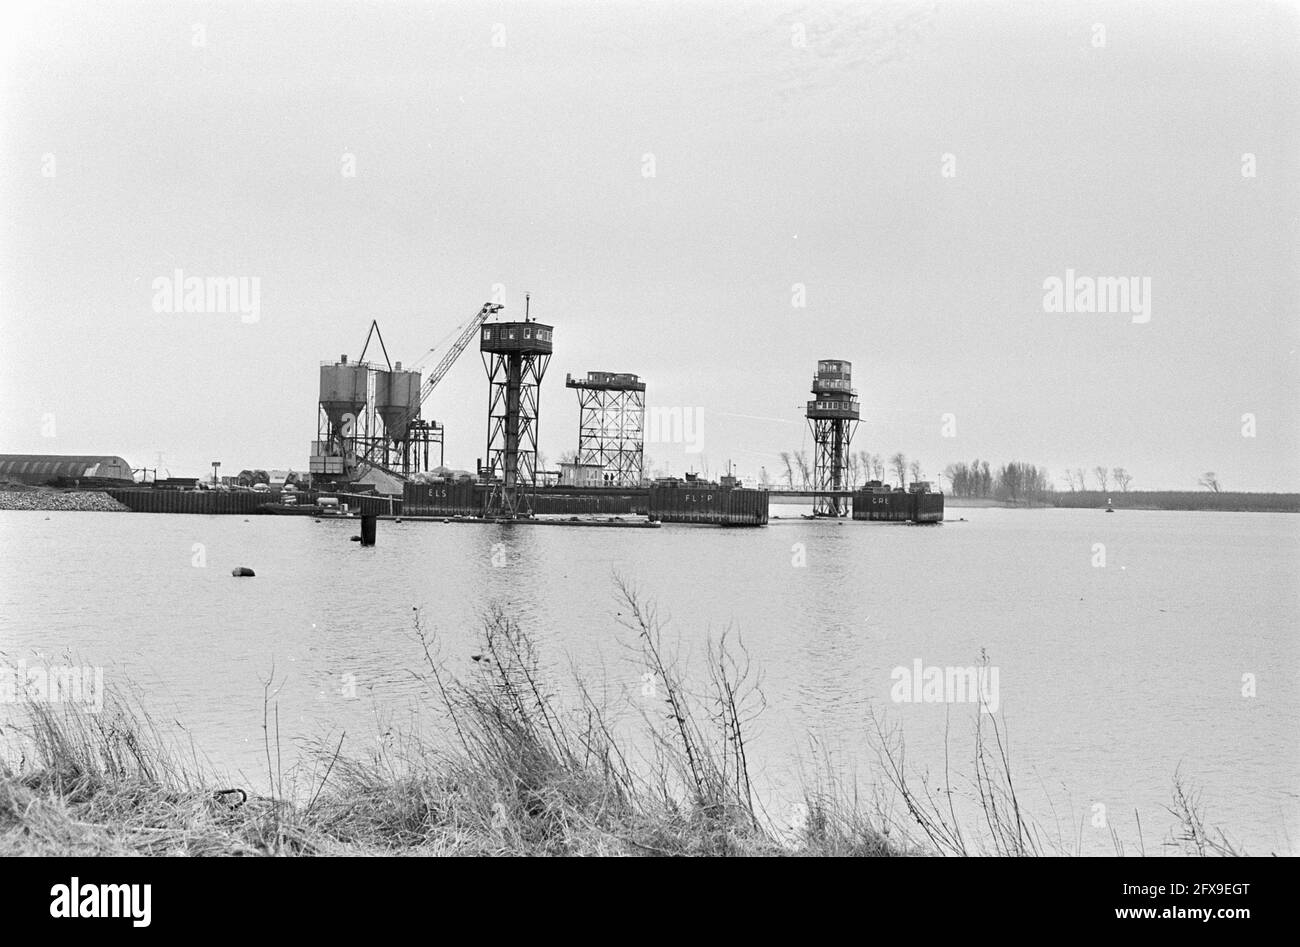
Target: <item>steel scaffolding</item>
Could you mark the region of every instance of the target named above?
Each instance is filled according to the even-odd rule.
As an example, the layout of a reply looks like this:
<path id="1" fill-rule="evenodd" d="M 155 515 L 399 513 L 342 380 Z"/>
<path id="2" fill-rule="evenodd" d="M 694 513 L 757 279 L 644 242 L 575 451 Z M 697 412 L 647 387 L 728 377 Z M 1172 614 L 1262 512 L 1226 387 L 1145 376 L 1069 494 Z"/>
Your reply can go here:
<path id="1" fill-rule="evenodd" d="M 566 377 L 566 386 L 577 391 L 580 410 L 578 450 L 578 464 L 600 466 L 604 473 L 604 484 L 608 486 L 627 487 L 639 486 L 643 478 L 645 391 L 647 386 L 635 375 L 623 373 L 589 372 L 585 378 Z"/>

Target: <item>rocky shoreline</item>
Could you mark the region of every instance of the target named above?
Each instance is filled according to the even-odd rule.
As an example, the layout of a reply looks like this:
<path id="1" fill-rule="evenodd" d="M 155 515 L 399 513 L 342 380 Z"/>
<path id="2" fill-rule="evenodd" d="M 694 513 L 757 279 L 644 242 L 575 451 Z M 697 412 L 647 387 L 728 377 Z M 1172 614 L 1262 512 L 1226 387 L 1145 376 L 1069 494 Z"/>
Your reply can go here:
<path id="1" fill-rule="evenodd" d="M 128 507 L 102 492 L 52 491 L 31 490 L 27 491 L 0 491 L 0 510 L 103 512 L 130 512 Z"/>

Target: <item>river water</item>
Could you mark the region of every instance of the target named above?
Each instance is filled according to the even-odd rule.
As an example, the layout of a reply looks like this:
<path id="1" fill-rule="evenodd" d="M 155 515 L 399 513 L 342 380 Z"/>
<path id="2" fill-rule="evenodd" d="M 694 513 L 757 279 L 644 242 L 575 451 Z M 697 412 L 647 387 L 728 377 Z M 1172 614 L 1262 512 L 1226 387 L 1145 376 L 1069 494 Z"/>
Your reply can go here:
<path id="1" fill-rule="evenodd" d="M 1176 771 L 1198 789 L 1209 820 L 1253 854 L 1295 853 L 1300 839 L 1300 645 L 1300 518 L 1281 514 L 951 508 L 948 523 L 935 527 L 805 520 L 798 506 L 773 506 L 777 518 L 764 530 L 666 526 L 654 531 L 381 521 L 376 548 L 349 542 L 357 524 L 299 517 L 0 512 L 0 661 L 102 666 L 107 684 L 134 690 L 164 730 L 178 728 L 207 765 L 265 785 L 264 683 L 274 672 L 284 766 L 296 759 L 300 740 L 334 741 L 343 730 L 355 754 L 411 721 L 424 692 L 411 616 L 418 607 L 452 672 L 471 674 L 484 610 L 498 602 L 532 634 L 557 681 L 578 674 L 631 706 L 642 697 L 644 668 L 634 658 L 635 637 L 620 626 L 614 573 L 625 575 L 657 604 L 669 642 L 701 681 L 706 637 L 731 629 L 749 651 L 767 706 L 753 727 L 749 759 L 774 808 L 786 805 L 815 744 L 867 786 L 879 780 L 870 716 L 902 729 L 910 768 L 942 776 L 946 729 L 956 784 L 968 774 L 976 706 L 945 690 L 942 700 L 909 701 L 913 669 L 971 668 L 987 655 L 986 697 L 995 697 L 1025 805 L 1069 846 L 1088 852 L 1110 852 L 1109 825 L 1136 847 L 1136 811 L 1148 855 L 1157 852 L 1173 820 L 1165 810 Z M 255 579 L 231 578 L 239 564 L 256 569 Z"/>

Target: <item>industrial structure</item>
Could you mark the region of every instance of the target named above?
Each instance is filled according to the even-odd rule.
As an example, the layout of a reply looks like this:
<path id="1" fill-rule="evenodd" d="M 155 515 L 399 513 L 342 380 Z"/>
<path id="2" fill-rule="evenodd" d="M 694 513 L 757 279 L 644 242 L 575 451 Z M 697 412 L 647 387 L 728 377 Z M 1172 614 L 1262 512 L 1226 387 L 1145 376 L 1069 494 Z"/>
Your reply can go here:
<path id="1" fill-rule="evenodd" d="M 374 470 L 390 478 L 404 478 L 443 464 L 441 425 L 421 419 L 420 372 L 403 370 L 401 361 L 382 367 L 361 360 L 351 361 L 343 354 L 337 362 L 324 362 L 320 367 L 318 430 L 308 467 L 313 475 L 328 479 L 363 479 Z"/>
<path id="2" fill-rule="evenodd" d="M 580 410 L 577 463 L 585 467 L 599 467 L 602 471 L 602 485 L 628 487 L 640 485 L 643 475 L 643 437 L 646 385 L 633 373 L 588 372 L 586 377 L 576 379 L 566 374 L 566 387 L 577 390 Z"/>
<path id="3" fill-rule="evenodd" d="M 532 321 L 526 305 L 524 322 L 485 323 L 482 328 L 480 351 L 489 382 L 486 464 L 481 471 L 491 486 L 485 510 L 489 516 L 510 518 L 531 513 L 529 493 L 536 488 L 536 464 L 541 384 L 553 351 L 553 327 Z"/>
<path id="4" fill-rule="evenodd" d="M 814 489 L 818 491 L 844 491 L 848 482 L 847 472 L 850 443 L 860 417 L 860 406 L 851 379 L 851 362 L 833 359 L 817 361 L 817 372 L 812 381 L 813 400 L 807 402 L 806 415 L 815 442 Z M 842 517 L 849 513 L 850 505 L 846 498 L 835 495 L 819 495 L 814 498 L 814 516 Z"/>
<path id="5" fill-rule="evenodd" d="M 523 321 L 490 322 L 503 307 L 490 302 L 448 336 L 459 333 L 425 382 L 418 368 L 391 361 L 375 321 L 356 360 L 345 354 L 320 366 L 318 430 L 311 457 L 311 482 L 291 482 L 290 472 L 254 472 L 251 485 L 238 478 L 218 478 L 219 463 L 213 462 L 212 482 L 170 477 L 136 485 L 126 460 L 102 456 L 0 455 L 0 479 L 101 491 L 136 512 L 207 514 L 388 517 L 446 522 L 464 519 L 527 522 L 556 525 L 655 527 L 662 523 L 759 527 L 767 524 L 771 490 L 744 487 L 730 464 L 717 482 L 692 473 L 647 481 L 643 475 L 644 382 L 635 374 L 592 371 L 579 378 L 566 374 L 566 386 L 578 392 L 580 413 L 578 454 L 561 465 L 554 484 L 539 484 L 538 456 L 541 386 L 553 352 L 553 326 L 533 321 L 526 305 Z M 815 517 L 853 516 L 855 520 L 919 524 L 942 523 L 945 497 L 923 481 L 892 487 L 874 479 L 860 488 L 849 481 L 849 450 L 861 414 L 849 361 L 819 360 L 805 412 L 815 440 L 814 482 L 781 494 L 813 499 Z M 421 417 L 422 407 L 477 332 L 489 386 L 486 463 L 480 458 L 477 476 L 443 466 L 441 425 Z M 365 358 L 373 339 L 383 356 L 372 363 Z"/>
<path id="6" fill-rule="evenodd" d="M 315 477 L 344 481 L 368 480 L 386 488 L 386 492 L 401 493 L 403 482 L 444 465 L 444 438 L 442 425 L 420 417 L 423 405 L 477 332 L 479 326 L 502 306 L 487 302 L 466 325 L 423 385 L 420 371 L 403 369 L 401 362 L 391 363 L 377 323 L 373 321 L 358 359 L 352 362 L 343 354 L 338 361 L 321 363 L 317 438 L 312 446 L 309 470 Z M 382 367 L 364 361 L 372 338 L 376 339 L 384 360 Z"/>
<path id="7" fill-rule="evenodd" d="M 133 471 L 128 462 L 119 456 L 92 455 L 0 454 L 0 480 L 37 485 L 83 482 L 133 483 Z"/>
<path id="8" fill-rule="evenodd" d="M 335 362 L 321 362 L 320 371 L 318 426 L 317 440 L 313 443 L 309 464 L 309 473 L 326 477 L 343 477 L 355 470 L 361 430 L 366 426 L 369 395 L 370 367 L 363 363 L 349 362 L 345 353 Z"/>
<path id="9" fill-rule="evenodd" d="M 907 522 L 925 524 L 942 522 L 944 513 L 944 495 L 940 492 L 932 492 L 930 481 L 916 481 L 907 488 L 892 487 L 878 480 L 872 480 L 853 492 L 852 516 L 854 520 Z"/>
<path id="10" fill-rule="evenodd" d="M 134 472 L 123 458 L 107 456 L 0 455 L 0 480 L 104 492 L 130 510 L 141 512 L 244 515 L 255 513 L 332 518 L 337 515 L 383 516 L 448 521 L 460 519 L 519 520 L 563 525 L 650 526 L 666 523 L 759 526 L 767 524 L 771 490 L 746 488 L 730 463 L 717 481 L 694 474 L 649 480 L 645 477 L 644 436 L 646 383 L 636 374 L 597 371 L 565 376 L 565 386 L 577 392 L 580 411 L 577 452 L 544 475 L 538 468 L 541 388 L 553 351 L 553 326 L 532 320 L 527 295 L 523 321 L 490 321 L 504 306 L 491 302 L 449 333 L 450 346 L 437 345 L 411 367 L 390 360 L 378 323 L 373 320 L 357 358 L 344 354 L 319 366 L 318 423 L 306 480 L 289 471 L 245 471 L 237 477 L 219 477 L 220 462 L 213 461 L 210 483 L 194 477 L 133 481 Z M 805 414 L 815 442 L 813 482 L 781 492 L 783 499 L 811 497 L 814 516 L 885 522 L 938 523 L 944 519 L 944 496 L 922 480 L 893 488 L 875 479 L 860 487 L 849 478 L 850 446 L 861 415 L 848 360 L 819 360 Z M 488 383 L 487 449 L 474 474 L 445 467 L 443 425 L 422 416 L 425 403 L 477 334 Z M 439 350 L 443 354 L 425 380 L 419 366 Z M 573 514 L 606 517 L 599 522 Z"/>

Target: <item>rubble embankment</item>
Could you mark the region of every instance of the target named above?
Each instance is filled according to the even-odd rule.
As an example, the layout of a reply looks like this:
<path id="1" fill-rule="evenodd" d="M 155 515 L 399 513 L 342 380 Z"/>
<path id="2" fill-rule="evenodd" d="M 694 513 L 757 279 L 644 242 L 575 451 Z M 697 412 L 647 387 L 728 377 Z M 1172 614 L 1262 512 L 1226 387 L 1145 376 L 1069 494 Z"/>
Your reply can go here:
<path id="1" fill-rule="evenodd" d="M 61 511 L 96 512 L 130 512 L 128 507 L 102 492 L 31 490 L 14 491 L 10 490 L 0 490 L 0 510 Z"/>

